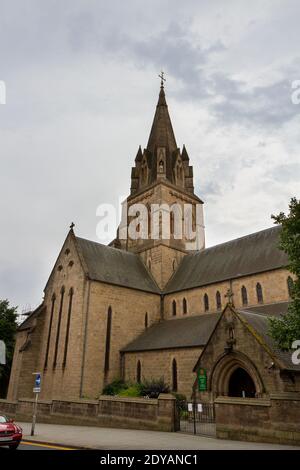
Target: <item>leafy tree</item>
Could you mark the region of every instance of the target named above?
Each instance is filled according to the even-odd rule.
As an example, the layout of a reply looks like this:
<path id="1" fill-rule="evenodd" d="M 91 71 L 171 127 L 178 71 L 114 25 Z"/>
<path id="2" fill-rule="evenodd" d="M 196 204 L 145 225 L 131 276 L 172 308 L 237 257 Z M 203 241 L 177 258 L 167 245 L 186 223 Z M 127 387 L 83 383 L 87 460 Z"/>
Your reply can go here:
<path id="1" fill-rule="evenodd" d="M 289 263 L 288 269 L 295 275 L 295 279 L 293 283 L 291 298 L 287 314 L 277 318 L 270 318 L 269 328 L 270 334 L 281 350 L 286 350 L 291 349 L 293 341 L 300 339 L 300 202 L 296 198 L 292 198 L 289 205 L 289 214 L 285 215 L 282 211 L 278 216 L 271 215 L 276 224 L 281 224 L 282 227 L 280 243 L 280 248 L 288 255 Z"/>
<path id="2" fill-rule="evenodd" d="M 0 340 L 4 341 L 6 348 L 6 365 L 0 365 L 0 397 L 5 397 L 8 385 L 14 350 L 15 338 L 17 327 L 17 307 L 10 307 L 8 300 L 0 300 Z"/>

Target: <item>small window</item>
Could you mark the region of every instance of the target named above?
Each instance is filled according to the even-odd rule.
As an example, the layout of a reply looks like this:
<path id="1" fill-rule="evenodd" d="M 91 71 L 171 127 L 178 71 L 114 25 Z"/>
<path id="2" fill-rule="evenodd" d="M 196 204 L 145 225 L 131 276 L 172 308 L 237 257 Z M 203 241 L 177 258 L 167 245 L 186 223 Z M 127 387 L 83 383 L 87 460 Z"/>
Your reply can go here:
<path id="1" fill-rule="evenodd" d="M 72 267 L 74 265 L 74 261 L 71 260 L 68 264 L 69 267 Z"/>
<path id="2" fill-rule="evenodd" d="M 187 301 L 185 297 L 183 300 L 183 314 L 186 314 L 187 312 Z"/>
<path id="3" fill-rule="evenodd" d="M 247 290 L 245 286 L 242 286 L 241 290 L 242 302 L 243 306 L 247 306 L 248 304 L 248 297 Z"/>
<path id="4" fill-rule="evenodd" d="M 217 310 L 221 310 L 222 308 L 222 306 L 221 295 L 219 291 L 217 291 L 216 296 L 216 304 Z"/>
<path id="5" fill-rule="evenodd" d="M 260 283 L 257 283 L 256 285 L 256 289 L 257 299 L 258 303 L 263 303 L 263 294 L 262 287 Z"/>
<path id="6" fill-rule="evenodd" d="M 209 309 L 209 299 L 207 293 L 205 293 L 204 296 L 203 300 L 204 302 L 204 311 L 208 311 Z"/>
<path id="7" fill-rule="evenodd" d="M 146 311 L 145 318 L 145 327 L 147 330 L 148 326 L 148 314 Z"/>
<path id="8" fill-rule="evenodd" d="M 69 255 L 70 251 L 71 250 L 67 248 L 65 251 L 65 254 L 68 255 Z"/>
<path id="9" fill-rule="evenodd" d="M 177 301 L 173 300 L 172 305 L 172 315 L 175 316 L 176 316 L 176 302 Z"/>
<path id="10" fill-rule="evenodd" d="M 291 297 L 292 297 L 294 285 L 294 282 L 290 275 L 287 279 L 288 294 L 290 298 Z"/>
<path id="11" fill-rule="evenodd" d="M 62 271 L 63 267 L 62 265 L 59 265 L 57 269 L 59 270 L 57 271 Z"/>

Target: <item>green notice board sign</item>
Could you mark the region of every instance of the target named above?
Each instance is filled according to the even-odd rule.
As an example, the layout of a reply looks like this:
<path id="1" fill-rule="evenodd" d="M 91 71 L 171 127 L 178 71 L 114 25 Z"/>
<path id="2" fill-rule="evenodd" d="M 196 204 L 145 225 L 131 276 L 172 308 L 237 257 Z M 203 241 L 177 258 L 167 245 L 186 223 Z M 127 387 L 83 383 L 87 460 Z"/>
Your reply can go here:
<path id="1" fill-rule="evenodd" d="M 207 378 L 206 369 L 200 368 L 198 372 L 198 390 L 201 391 L 206 391 L 207 389 Z"/>

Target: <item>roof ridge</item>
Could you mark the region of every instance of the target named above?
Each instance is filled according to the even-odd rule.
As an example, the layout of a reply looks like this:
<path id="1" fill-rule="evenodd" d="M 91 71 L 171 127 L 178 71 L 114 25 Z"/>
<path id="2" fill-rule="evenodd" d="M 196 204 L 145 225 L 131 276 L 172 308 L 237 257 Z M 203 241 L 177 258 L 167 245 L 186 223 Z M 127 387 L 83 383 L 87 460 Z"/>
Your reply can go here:
<path id="1" fill-rule="evenodd" d="M 109 245 L 104 244 L 93 240 L 89 240 L 89 239 L 77 236 L 74 237 L 78 240 L 80 240 L 106 248 L 107 248 L 113 251 L 125 253 L 129 255 L 132 255 L 140 259 L 138 255 L 137 254 L 126 250 L 113 247 Z"/>
<path id="2" fill-rule="evenodd" d="M 208 247 L 198 251 L 195 253 L 191 253 L 187 256 L 195 256 L 207 251 L 211 250 L 215 248 L 230 244 L 239 241 L 243 239 L 254 237 L 256 235 L 264 232 L 268 232 L 273 230 L 277 230 L 281 229 L 281 225 L 279 226 L 273 226 L 266 229 L 258 230 L 260 231 L 255 232 L 233 239 Z"/>

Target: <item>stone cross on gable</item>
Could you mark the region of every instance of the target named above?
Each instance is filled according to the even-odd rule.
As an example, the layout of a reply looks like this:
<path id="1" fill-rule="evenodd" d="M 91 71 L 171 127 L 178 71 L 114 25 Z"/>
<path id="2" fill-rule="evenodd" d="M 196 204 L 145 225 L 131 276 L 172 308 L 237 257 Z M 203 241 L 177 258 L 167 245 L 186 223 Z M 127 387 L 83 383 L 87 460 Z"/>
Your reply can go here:
<path id="1" fill-rule="evenodd" d="M 230 287 L 227 291 L 226 295 L 225 293 L 225 298 L 229 299 L 228 300 L 228 304 L 230 305 L 233 305 L 233 298 L 234 294 L 231 288 Z"/>

